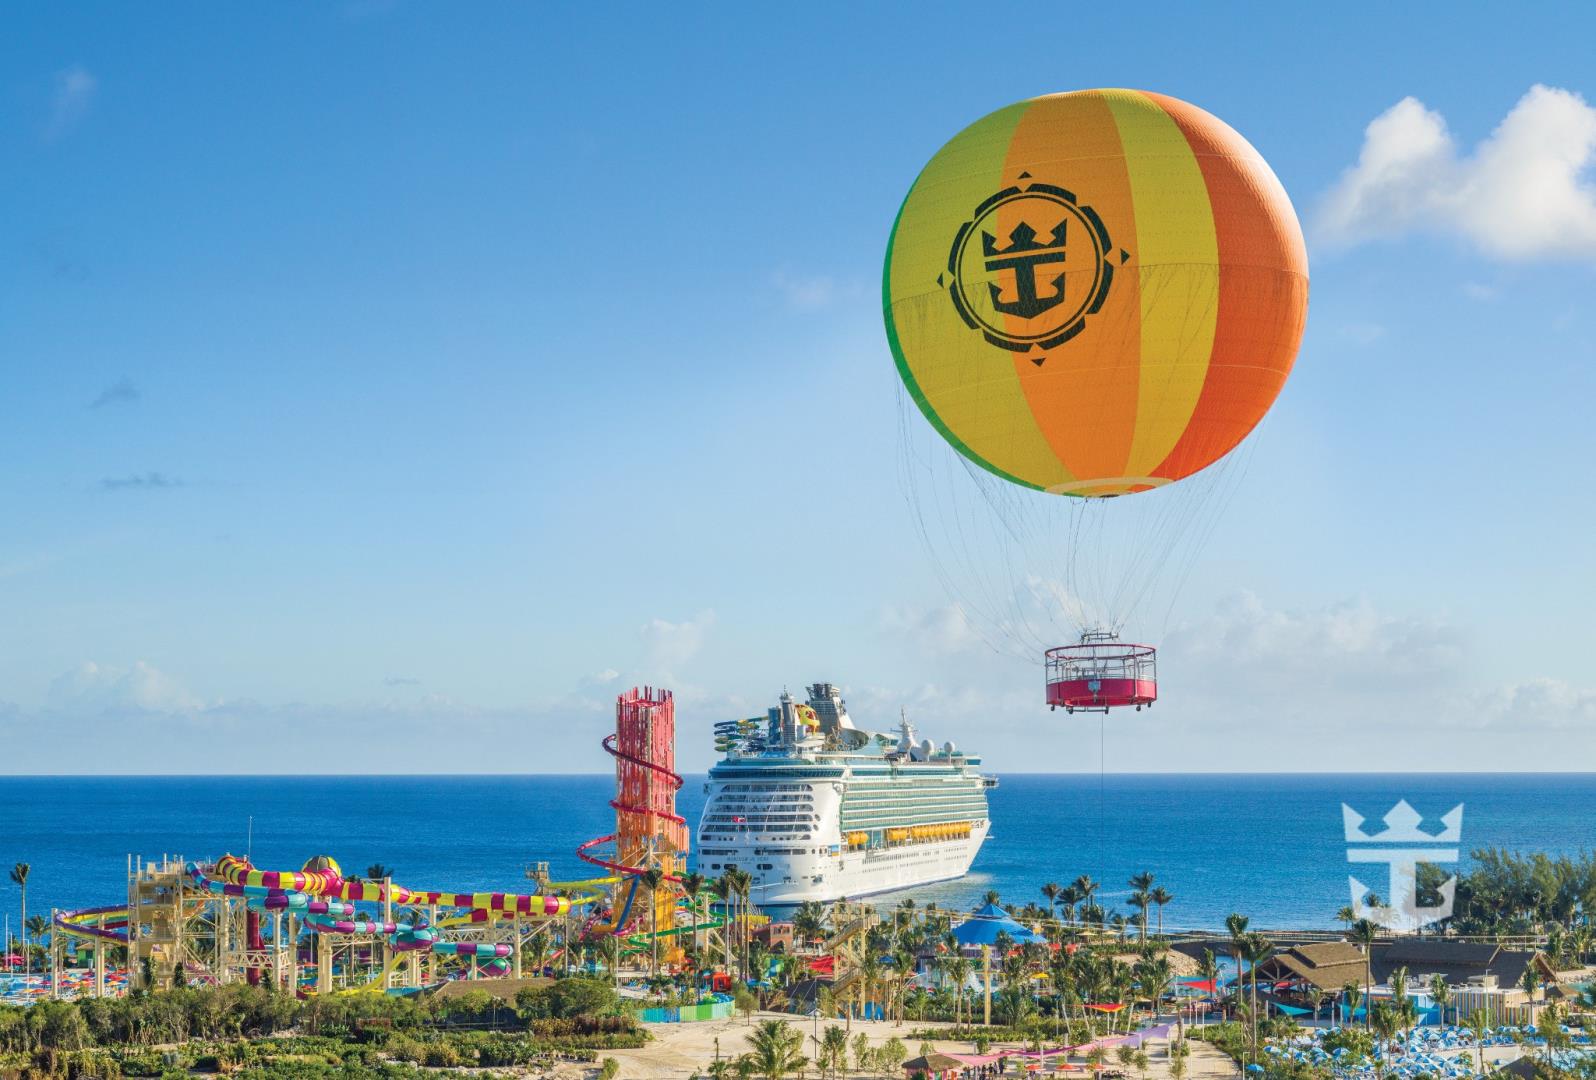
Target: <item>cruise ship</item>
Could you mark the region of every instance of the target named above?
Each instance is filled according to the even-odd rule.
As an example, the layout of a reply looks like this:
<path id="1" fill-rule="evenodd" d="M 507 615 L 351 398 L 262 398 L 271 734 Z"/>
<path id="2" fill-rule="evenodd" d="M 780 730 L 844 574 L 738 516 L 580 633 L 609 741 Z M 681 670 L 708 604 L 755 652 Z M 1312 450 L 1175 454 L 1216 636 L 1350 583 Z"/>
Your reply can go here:
<path id="1" fill-rule="evenodd" d="M 958 750 L 950 741 L 939 746 L 919 737 L 906 716 L 893 734 L 868 732 L 853 725 L 840 692 L 828 682 L 810 685 L 805 703 L 785 692 L 765 717 L 716 725 L 716 749 L 725 755 L 710 771 L 697 838 L 697 870 L 711 877 L 735 866 L 752 876 L 751 899 L 764 907 L 853 898 L 958 878 L 966 873 L 990 830 L 987 791 L 998 783 L 980 772 L 981 759 Z"/>

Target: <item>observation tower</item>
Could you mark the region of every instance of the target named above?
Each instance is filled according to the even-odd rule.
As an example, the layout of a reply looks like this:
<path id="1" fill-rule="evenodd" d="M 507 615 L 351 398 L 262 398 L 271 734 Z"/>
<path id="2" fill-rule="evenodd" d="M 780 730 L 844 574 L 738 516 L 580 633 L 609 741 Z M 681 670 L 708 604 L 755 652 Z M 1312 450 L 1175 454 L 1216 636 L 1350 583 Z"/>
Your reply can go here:
<path id="1" fill-rule="evenodd" d="M 1052 648 L 1046 652 L 1046 692 L 1049 709 L 1064 707 L 1068 713 L 1083 711 L 1106 713 L 1113 709 L 1133 706 L 1139 711 L 1145 706 L 1150 707 L 1157 699 L 1156 653 L 1155 647 L 1119 641 L 1116 634 L 1106 631 L 1085 632 L 1077 644 Z"/>
<path id="2" fill-rule="evenodd" d="M 614 919 L 609 931 L 621 935 L 631 924 L 641 931 L 673 928 L 680 879 L 685 871 L 689 840 L 686 820 L 675 810 L 675 797 L 684 780 L 675 770 L 674 700 L 669 689 L 634 688 L 616 698 L 616 732 L 604 738 L 603 746 L 616 762 L 616 796 L 609 802 L 616 812 L 616 832 L 585 842 L 576 852 L 582 859 L 623 876 L 612 896 Z M 663 874 L 659 887 L 649 890 L 642 876 L 654 868 Z M 614 856 L 608 859 L 592 851 L 614 841 Z M 680 949 L 672 946 L 668 960 Z"/>

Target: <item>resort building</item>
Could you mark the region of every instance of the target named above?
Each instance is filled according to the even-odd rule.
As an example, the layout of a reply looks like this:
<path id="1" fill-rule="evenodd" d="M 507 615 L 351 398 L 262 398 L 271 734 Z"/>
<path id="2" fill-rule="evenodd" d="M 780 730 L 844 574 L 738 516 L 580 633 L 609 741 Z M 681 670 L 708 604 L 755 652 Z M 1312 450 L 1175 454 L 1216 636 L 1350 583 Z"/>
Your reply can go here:
<path id="1" fill-rule="evenodd" d="M 1440 1019 L 1429 989 L 1433 977 L 1442 976 L 1449 990 L 1445 1004 L 1448 1021 L 1481 1009 L 1498 1023 L 1533 1023 L 1537 1009 L 1557 996 L 1557 973 L 1542 953 L 1490 944 L 1437 939 L 1403 938 L 1375 944 L 1367 962 L 1362 947 L 1346 942 L 1313 943 L 1283 949 L 1258 966 L 1258 980 L 1266 1001 L 1290 1014 L 1331 1019 L 1341 1014 L 1343 989 L 1353 984 L 1377 1003 L 1392 997 L 1391 977 L 1398 969 L 1406 971 L 1408 994 L 1429 1023 Z M 1552 993 L 1529 994 L 1523 987 L 1526 972 L 1533 972 L 1535 983 L 1552 988 Z M 1352 1015 L 1361 1017 L 1365 1002 Z"/>

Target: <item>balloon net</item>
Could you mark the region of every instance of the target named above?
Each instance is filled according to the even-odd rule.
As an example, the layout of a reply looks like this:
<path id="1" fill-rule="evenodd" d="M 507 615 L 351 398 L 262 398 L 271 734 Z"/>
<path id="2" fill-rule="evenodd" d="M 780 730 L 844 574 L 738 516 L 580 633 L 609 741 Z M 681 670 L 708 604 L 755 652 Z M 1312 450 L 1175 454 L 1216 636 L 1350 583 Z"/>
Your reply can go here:
<path id="1" fill-rule="evenodd" d="M 1049 494 L 1009 482 L 963 457 L 936 432 L 898 382 L 899 480 L 914 526 L 937 577 L 972 632 L 994 651 L 1039 665 L 1047 648 L 1074 641 L 1088 631 L 1157 639 L 1166 631 L 1181 591 L 1246 472 L 1256 441 L 1256 433 L 1208 468 L 1172 484 L 1130 495 L 1096 498 Z"/>

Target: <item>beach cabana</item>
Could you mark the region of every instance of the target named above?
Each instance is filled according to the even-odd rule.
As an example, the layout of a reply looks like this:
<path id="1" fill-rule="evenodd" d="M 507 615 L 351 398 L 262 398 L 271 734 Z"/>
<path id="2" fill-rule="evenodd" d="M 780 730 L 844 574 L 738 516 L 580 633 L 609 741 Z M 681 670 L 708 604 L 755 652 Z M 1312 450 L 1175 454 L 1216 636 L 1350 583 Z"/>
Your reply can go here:
<path id="1" fill-rule="evenodd" d="M 989 903 L 973 913 L 971 917 L 952 929 L 952 934 L 962 950 L 995 945 L 999 935 L 1004 934 L 1016 944 L 1024 944 L 1043 941 L 1042 937 L 1021 924 L 996 904 Z"/>
<path id="2" fill-rule="evenodd" d="M 1299 945 L 1279 952 L 1260 963 L 1256 970 L 1256 979 L 1269 987 L 1265 1000 L 1276 1007 L 1285 1006 L 1308 1010 L 1308 1014 L 1315 1015 L 1348 984 L 1362 985 L 1365 977 L 1364 953 L 1355 945 L 1343 941 Z"/>
<path id="3" fill-rule="evenodd" d="M 934 1077 L 961 1073 L 965 1067 L 965 1063 L 957 1058 L 941 1053 L 932 1053 L 912 1058 L 904 1062 L 902 1068 L 911 1076 L 918 1074 Z"/>

